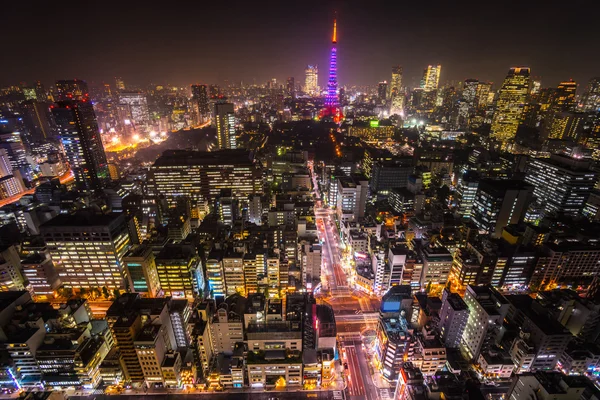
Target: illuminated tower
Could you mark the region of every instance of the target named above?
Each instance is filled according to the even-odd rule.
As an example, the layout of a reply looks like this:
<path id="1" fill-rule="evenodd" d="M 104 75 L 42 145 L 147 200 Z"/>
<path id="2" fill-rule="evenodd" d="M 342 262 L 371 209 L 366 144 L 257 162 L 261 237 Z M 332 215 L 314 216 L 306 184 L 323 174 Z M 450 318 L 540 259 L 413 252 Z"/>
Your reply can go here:
<path id="1" fill-rule="evenodd" d="M 504 143 L 514 138 L 523 115 L 529 89 L 530 73 L 530 69 L 526 67 L 511 68 L 500 89 L 496 106 L 496 110 L 494 114 L 491 126 L 491 136 L 499 141 Z"/>
<path id="2" fill-rule="evenodd" d="M 327 92 L 325 100 L 325 107 L 321 112 L 321 117 L 330 117 L 336 122 L 340 122 L 342 118 L 342 114 L 339 105 L 339 100 L 337 91 L 338 87 L 337 76 L 337 29 L 336 20 L 334 20 L 332 44 L 330 59 L 329 78 L 327 86 Z"/>
<path id="3" fill-rule="evenodd" d="M 329 78 L 327 88 L 327 92 L 325 104 L 329 107 L 336 106 L 339 104 L 337 92 L 337 84 L 338 86 L 337 77 L 337 33 L 336 20 L 334 20 L 334 24 L 332 42 L 332 46 L 330 59 Z"/>

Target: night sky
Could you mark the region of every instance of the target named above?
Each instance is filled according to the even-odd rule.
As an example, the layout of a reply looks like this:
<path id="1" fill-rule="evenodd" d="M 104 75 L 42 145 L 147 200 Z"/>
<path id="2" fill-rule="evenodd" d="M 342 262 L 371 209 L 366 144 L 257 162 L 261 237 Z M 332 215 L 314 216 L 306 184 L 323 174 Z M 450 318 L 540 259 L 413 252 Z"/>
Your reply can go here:
<path id="1" fill-rule="evenodd" d="M 543 86 L 555 86 L 559 81 L 572 78 L 584 86 L 591 77 L 600 75 L 599 27 L 597 22 L 600 6 L 596 1 L 545 2 L 520 0 L 495 2 L 483 0 L 479 2 L 398 0 L 394 1 L 258 1 L 198 0 L 185 5 L 183 1 L 162 2 L 163 7 L 154 7 L 155 2 L 104 1 L 78 2 L 56 1 L 32 2 L 11 0 L 9 4 L 3 1 L 1 24 L 3 55 L 0 65 L 0 82 L 2 86 L 37 80 L 50 84 L 57 79 L 79 78 L 98 83 L 104 81 L 114 84 L 114 76 L 122 76 L 126 83 L 141 85 L 151 83 L 186 85 L 197 82 L 222 84 L 224 80 L 262 83 L 271 77 L 282 81 L 288 76 L 295 76 L 297 83 L 303 83 L 305 64 L 318 64 L 320 68 L 320 85 L 325 85 L 334 10 L 338 12 L 338 64 L 340 85 L 372 85 L 381 80 L 389 80 L 392 65 L 399 64 L 404 67 L 404 83 L 412 87 L 417 84 L 423 69 L 427 64 L 442 63 L 442 82 L 472 78 L 494 81 L 498 87 L 510 66 L 524 65 L 532 67 L 532 76 L 541 77 Z"/>

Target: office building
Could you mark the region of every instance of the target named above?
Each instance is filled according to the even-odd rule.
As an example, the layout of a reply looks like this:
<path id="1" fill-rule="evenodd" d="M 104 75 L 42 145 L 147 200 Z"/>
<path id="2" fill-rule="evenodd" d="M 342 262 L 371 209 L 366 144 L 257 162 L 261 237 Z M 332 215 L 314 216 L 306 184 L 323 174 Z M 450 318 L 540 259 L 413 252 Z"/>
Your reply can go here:
<path id="1" fill-rule="evenodd" d="M 521 181 L 515 180 L 505 180 L 483 179 L 479 183 L 473 204 L 471 219 L 478 228 L 481 233 L 488 234 L 496 238 L 501 236 L 503 228 L 510 224 L 518 224 L 523 218 L 531 201 L 534 189 L 533 187 Z"/>
<path id="2" fill-rule="evenodd" d="M 469 314 L 469 310 L 466 304 L 460 296 L 456 293 L 451 293 L 448 289 L 444 289 L 442 296 L 442 307 L 439 314 L 440 322 L 439 324 L 440 338 L 446 347 L 451 348 L 459 348 L 467 322 Z"/>
<path id="3" fill-rule="evenodd" d="M 515 376 L 505 396 L 506 399 L 517 400 L 524 400 L 534 398 L 538 400 L 591 400 L 597 398 L 596 391 L 590 386 L 594 385 L 584 376 L 569 376 L 565 375 L 560 372 L 548 372 L 537 371 L 539 372 L 521 374 Z"/>
<path id="4" fill-rule="evenodd" d="M 531 159 L 528 163 L 526 170 L 525 181 L 534 187 L 533 194 L 543 206 L 544 212 L 576 216 L 580 214 L 598 179 L 598 173 L 592 170 L 590 162 L 586 160 L 572 158 L 560 155 L 553 155 L 548 159 Z"/>
<path id="5" fill-rule="evenodd" d="M 218 149 L 237 149 L 236 127 L 234 107 L 233 103 L 217 102 L 214 107 L 214 111 L 215 123 L 217 131 L 217 135 Z"/>
<path id="6" fill-rule="evenodd" d="M 89 91 L 87 83 L 85 81 L 78 79 L 72 80 L 59 80 L 55 82 L 56 90 L 56 96 L 55 100 L 58 101 L 83 100 L 89 100 Z"/>
<path id="7" fill-rule="evenodd" d="M 97 288 L 106 287 L 111 290 L 124 288 L 124 282 L 123 257 L 131 245 L 125 215 L 120 213 L 98 214 L 83 211 L 75 214 L 61 214 L 40 226 L 40 233 L 44 238 L 56 267 L 61 282 L 66 286 L 74 289 L 85 288 Z"/>
<path id="8" fill-rule="evenodd" d="M 150 169 L 148 176 L 148 191 L 156 196 L 161 195 L 166 196 L 169 201 L 174 203 L 176 198 L 180 196 L 186 196 L 201 204 L 205 202 L 213 202 L 223 189 L 231 189 L 233 196 L 241 201 L 247 201 L 249 195 L 262 193 L 262 173 L 249 152 L 242 150 L 229 150 L 213 152 L 203 152 L 171 150 L 165 152 L 158 158 Z"/>
<path id="9" fill-rule="evenodd" d="M 475 198 L 479 184 L 479 179 L 478 175 L 472 172 L 469 172 L 464 174 L 461 180 L 459 181 L 456 192 L 457 204 L 457 213 L 464 219 L 470 219 Z"/>
<path id="10" fill-rule="evenodd" d="M 223 267 L 225 290 L 227 297 L 237 293 L 244 295 L 246 294 L 245 287 L 243 261 L 243 254 L 231 251 L 223 255 L 222 261 Z"/>
<path id="11" fill-rule="evenodd" d="M 500 89 L 495 112 L 492 121 L 490 136 L 503 143 L 514 139 L 519 125 L 521 123 L 529 89 L 530 69 L 526 67 L 515 67 L 511 68 Z"/>
<path id="12" fill-rule="evenodd" d="M 434 91 L 438 89 L 441 71 L 441 65 L 429 65 L 423 72 L 423 76 L 420 87 L 426 92 Z"/>
<path id="13" fill-rule="evenodd" d="M 119 105 L 123 111 L 124 110 L 128 120 L 137 129 L 147 126 L 150 122 L 150 114 L 148 106 L 148 101 L 146 96 L 144 93 L 136 91 L 121 91 L 119 94 Z M 121 122 L 127 124 L 126 120 Z"/>
<path id="14" fill-rule="evenodd" d="M 318 65 L 308 65 L 305 71 L 305 79 L 304 92 L 310 96 L 318 96 L 320 91 L 318 84 Z"/>
<path id="15" fill-rule="evenodd" d="M 409 332 L 407 321 L 401 314 L 393 318 L 380 318 L 378 322 L 376 333 L 377 337 L 375 344 L 375 356 L 377 360 L 377 364 L 384 379 L 388 381 L 395 381 L 398 377 L 400 366 L 408 355 L 412 348 L 412 338 Z"/>
<path id="16" fill-rule="evenodd" d="M 295 82 L 294 77 L 288 77 L 286 81 L 286 91 L 288 96 L 292 98 L 295 98 L 296 94 L 295 93 Z"/>
<path id="17" fill-rule="evenodd" d="M 552 107 L 554 112 L 566 112 L 571 111 L 574 109 L 576 102 L 575 103 L 576 97 L 577 83 L 572 80 L 561 82 L 557 87 L 557 89 L 554 94 L 553 105 Z"/>
<path id="18" fill-rule="evenodd" d="M 395 159 L 391 161 L 377 161 L 373 163 L 372 168 L 371 177 L 369 182 L 369 186 L 372 194 L 376 194 L 379 196 L 387 196 L 393 188 L 406 188 L 408 184 L 408 178 L 413 172 L 413 165 L 412 160 Z"/>
<path id="19" fill-rule="evenodd" d="M 197 85 L 191 85 L 192 99 L 192 103 L 195 114 L 197 119 L 197 123 L 203 124 L 209 120 L 210 116 L 209 99 L 206 85 L 195 84 Z"/>
<path id="20" fill-rule="evenodd" d="M 154 253 L 151 246 L 144 244 L 134 247 L 125 254 L 123 261 L 126 274 L 128 286 L 132 293 L 139 293 L 146 297 L 157 297 L 161 292 L 161 287 L 157 272 Z"/>
<path id="21" fill-rule="evenodd" d="M 233 354 L 236 342 L 244 342 L 244 314 L 246 306 L 246 298 L 237 294 L 228 297 L 221 303 L 217 305 L 217 310 L 211 318 L 209 324 L 211 339 L 214 352 L 219 353 Z"/>
<path id="22" fill-rule="evenodd" d="M 209 292 L 210 297 L 214 298 L 217 296 L 224 296 L 226 291 L 225 284 L 225 279 L 223 267 L 222 252 L 213 249 L 209 254 L 206 260 L 206 274 L 208 282 Z"/>
<path id="23" fill-rule="evenodd" d="M 369 182 L 364 175 L 354 175 L 350 177 L 339 177 L 338 180 L 337 211 L 338 219 L 343 222 L 350 221 L 356 221 L 360 218 L 364 217 L 369 186 Z"/>
<path id="24" fill-rule="evenodd" d="M 510 305 L 506 318 L 508 322 L 520 328 L 521 334 L 517 340 L 523 339 L 530 348 L 529 352 L 533 355 L 529 368 L 530 371 L 544 371 L 553 370 L 573 337 L 569 331 L 556 320 L 549 315 L 549 310 L 536 300 L 526 295 L 508 295 L 506 298 Z"/>
<path id="25" fill-rule="evenodd" d="M 378 83 L 377 92 L 377 99 L 380 104 L 385 104 L 387 100 L 388 96 L 388 83 L 387 81 L 383 81 Z"/>
<path id="26" fill-rule="evenodd" d="M 579 285 L 583 283 L 591 283 L 594 276 L 600 275 L 600 248 L 592 243 L 570 242 L 566 241 L 558 244 L 554 243 L 546 243 L 542 249 L 542 253 L 538 259 L 534 271 L 530 284 L 539 287 L 543 285 L 552 284 L 562 285 L 573 284 Z"/>
<path id="27" fill-rule="evenodd" d="M 32 254 L 22 259 L 21 263 L 22 267 L 22 275 L 24 279 L 28 281 L 31 288 L 31 291 L 36 300 L 47 300 L 54 297 L 54 291 L 60 286 L 61 282 L 59 278 L 53 262 L 51 258 L 47 256 L 37 253 L 39 254 Z M 0 264 L 0 270 L 2 267 Z"/>
<path id="28" fill-rule="evenodd" d="M 549 139 L 571 140 L 576 141 L 583 127 L 586 114 L 582 113 L 568 112 L 561 112 L 554 115 L 548 136 Z"/>
<path id="29" fill-rule="evenodd" d="M 396 66 L 392 68 L 392 75 L 389 87 L 390 111 L 390 115 L 403 115 L 404 99 L 404 94 L 402 91 L 402 77 L 403 73 L 402 66 Z"/>
<path id="30" fill-rule="evenodd" d="M 591 79 L 590 79 L 585 92 L 582 99 L 582 107 L 584 112 L 595 112 L 600 111 L 600 77 L 596 77 Z"/>
<path id="31" fill-rule="evenodd" d="M 0 291 L 4 292 L 7 291 L 21 291 L 25 289 L 25 281 L 22 272 L 22 267 L 21 262 L 17 248 L 13 245 L 3 246 L 0 249 Z"/>
<path id="32" fill-rule="evenodd" d="M 158 278 L 162 292 L 167 296 L 192 298 L 196 294 L 203 288 L 203 280 L 201 262 L 192 246 L 183 244 L 168 244 L 162 248 L 160 252 L 156 257 L 156 267 Z"/>
<path id="33" fill-rule="evenodd" d="M 444 246 L 433 246 L 430 245 L 418 248 L 419 255 L 423 263 L 421 278 L 420 282 L 421 288 L 431 285 L 440 285 L 445 284 L 448 280 L 453 261 L 451 253 Z"/>
<path id="34" fill-rule="evenodd" d="M 476 360 L 481 352 L 484 345 L 490 345 L 502 338 L 497 336 L 502 333 L 499 328 L 503 327 L 503 322 L 509 310 L 509 303 L 504 296 L 495 289 L 490 286 L 473 286 L 469 285 L 463 299 L 469 310 L 469 314 L 461 342 L 461 349 L 466 352 L 471 360 Z"/>
<path id="35" fill-rule="evenodd" d="M 76 185 L 80 190 L 89 191 L 100 189 L 104 186 L 105 181 L 109 179 L 108 165 L 92 104 L 88 101 L 64 101 L 56 104 L 52 109 L 56 124 L 67 159 L 75 178 Z"/>

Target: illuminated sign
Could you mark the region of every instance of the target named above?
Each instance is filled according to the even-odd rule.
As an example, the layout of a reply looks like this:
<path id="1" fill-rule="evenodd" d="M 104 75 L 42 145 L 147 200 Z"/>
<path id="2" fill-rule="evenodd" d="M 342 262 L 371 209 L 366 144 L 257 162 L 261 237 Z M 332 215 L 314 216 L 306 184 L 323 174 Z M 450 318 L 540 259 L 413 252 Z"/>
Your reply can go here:
<path id="1" fill-rule="evenodd" d="M 379 121 L 377 120 L 371 120 L 370 123 L 370 127 L 375 128 L 379 127 Z"/>

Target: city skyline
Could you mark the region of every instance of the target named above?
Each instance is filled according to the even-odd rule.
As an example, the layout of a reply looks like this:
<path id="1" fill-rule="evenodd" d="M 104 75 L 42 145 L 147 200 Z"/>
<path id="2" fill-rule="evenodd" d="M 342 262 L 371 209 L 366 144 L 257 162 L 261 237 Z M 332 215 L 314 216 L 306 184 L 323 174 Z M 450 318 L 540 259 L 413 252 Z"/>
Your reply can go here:
<path id="1" fill-rule="evenodd" d="M 500 85 L 509 67 L 529 66 L 533 77 L 540 77 L 544 86 L 553 86 L 570 78 L 578 82 L 580 90 L 596 73 L 593 68 L 600 60 L 590 49 L 593 45 L 592 24 L 585 23 L 594 13 L 575 2 L 570 12 L 575 18 L 561 18 L 561 10 L 546 9 L 537 4 L 522 4 L 519 15 L 527 15 L 524 34 L 515 35 L 515 23 L 506 23 L 514 16 L 511 10 L 497 9 L 492 5 L 472 7 L 468 3 L 454 7 L 437 4 L 433 12 L 416 5 L 398 5 L 376 2 L 368 7 L 356 4 L 296 2 L 285 5 L 267 1 L 264 7 L 232 2 L 226 30 L 214 15 L 222 15 L 221 5 L 191 6 L 186 14 L 199 15 L 197 20 L 187 21 L 178 14 L 164 10 L 139 10 L 129 5 L 119 5 L 114 7 L 65 9 L 54 6 L 40 6 L 34 15 L 17 5 L 7 6 L 6 32 L 13 47 L 33 51 L 21 51 L 20 61 L 0 66 L 1 85 L 38 80 L 48 83 L 58 79 L 77 77 L 92 83 L 113 82 L 116 75 L 136 86 L 153 82 L 181 86 L 196 82 L 213 83 L 234 82 L 261 83 L 274 77 L 283 83 L 287 76 L 302 77 L 307 64 L 328 65 L 331 22 L 336 12 L 339 20 L 339 85 L 376 85 L 377 81 L 390 79 L 390 68 L 394 65 L 403 65 L 405 82 L 406 87 L 417 87 L 423 68 L 430 64 L 442 64 L 441 83 L 474 78 Z M 70 48 L 60 38 L 70 34 L 66 27 L 56 26 L 54 35 L 44 43 L 44 21 L 56 19 L 72 20 L 83 16 L 87 22 L 79 34 L 69 36 Z M 19 26 L 24 17 L 28 19 L 28 30 L 24 33 Z M 326 88 L 327 75 L 321 74 L 319 85 Z M 555 29 L 549 21 L 560 21 L 561 29 Z M 110 27 L 108 21 L 114 16 L 118 22 Z M 45 61 L 43 71 L 38 68 L 41 59 Z M 573 56 L 565 57 L 564 48 Z"/>

